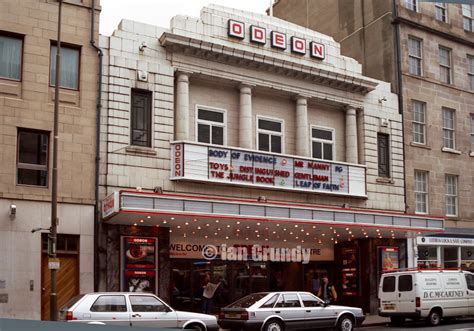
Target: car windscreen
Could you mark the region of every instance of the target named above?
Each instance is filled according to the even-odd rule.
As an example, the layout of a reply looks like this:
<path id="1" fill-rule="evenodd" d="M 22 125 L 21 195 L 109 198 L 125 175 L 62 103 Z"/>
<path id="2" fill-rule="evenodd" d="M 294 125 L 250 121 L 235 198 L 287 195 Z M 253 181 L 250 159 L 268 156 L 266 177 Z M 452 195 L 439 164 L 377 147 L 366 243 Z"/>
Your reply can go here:
<path id="1" fill-rule="evenodd" d="M 231 304 L 226 307 L 227 308 L 248 308 L 267 295 L 269 293 L 254 293 L 256 294 L 251 294 L 238 300 Z"/>
<path id="2" fill-rule="evenodd" d="M 75 296 L 68 301 L 62 306 L 60 307 L 60 311 L 66 311 L 70 309 L 73 305 L 83 297 L 84 297 L 85 294 L 80 294 Z"/>

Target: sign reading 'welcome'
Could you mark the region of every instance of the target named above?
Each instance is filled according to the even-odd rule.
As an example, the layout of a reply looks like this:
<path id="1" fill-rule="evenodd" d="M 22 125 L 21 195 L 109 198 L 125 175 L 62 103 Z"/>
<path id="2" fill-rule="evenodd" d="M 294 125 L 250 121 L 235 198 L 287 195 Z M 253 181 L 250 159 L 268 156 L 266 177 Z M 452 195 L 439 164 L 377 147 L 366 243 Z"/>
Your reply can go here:
<path id="1" fill-rule="evenodd" d="M 307 48 L 309 49 L 309 53 L 311 57 L 319 59 L 325 59 L 325 45 L 317 42 L 311 41 L 308 46 L 306 40 L 302 38 L 291 36 L 290 39 L 290 49 L 292 53 L 303 55 L 307 55 Z M 245 23 L 234 20 L 228 20 L 228 36 L 242 40 L 245 39 L 246 31 Z M 252 43 L 263 45 L 267 44 L 267 32 L 265 28 L 259 27 L 251 24 L 249 31 L 250 39 Z M 283 50 L 287 50 L 287 34 L 275 31 L 270 31 L 270 43 L 271 47 Z"/>

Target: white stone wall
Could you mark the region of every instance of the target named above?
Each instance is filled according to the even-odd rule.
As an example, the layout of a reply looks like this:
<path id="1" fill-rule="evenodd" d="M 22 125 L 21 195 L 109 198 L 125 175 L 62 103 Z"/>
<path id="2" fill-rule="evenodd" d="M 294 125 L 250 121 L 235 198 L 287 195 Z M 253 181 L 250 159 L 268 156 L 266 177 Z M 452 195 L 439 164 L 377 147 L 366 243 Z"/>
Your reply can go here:
<path id="1" fill-rule="evenodd" d="M 404 211 L 402 132 L 401 117 L 398 113 L 397 96 L 391 93 L 389 84 L 361 76 L 361 66 L 354 60 L 341 56 L 339 45 L 330 38 L 318 33 L 275 18 L 211 5 L 202 10 L 200 19 L 180 16 L 173 17 L 169 31 L 141 23 L 124 20 L 110 38 L 102 37 L 101 46 L 108 49 L 105 54 L 103 138 L 103 166 L 101 172 L 102 196 L 119 188 L 141 187 L 147 190 L 159 185 L 166 191 L 190 192 L 211 195 L 242 197 L 257 197 L 263 194 L 270 199 L 285 201 L 340 205 L 347 202 L 352 206 L 399 211 Z M 190 79 L 189 116 L 190 140 L 195 139 L 195 108 L 197 104 L 227 109 L 227 145 L 238 146 L 239 82 L 252 83 L 253 126 L 257 114 L 268 115 L 285 118 L 285 153 L 295 154 L 295 116 L 296 106 L 295 95 L 302 94 L 308 97 L 308 124 L 330 125 L 336 128 L 336 160 L 345 161 L 345 105 L 362 108 L 358 111 L 359 163 L 367 165 L 367 181 L 368 199 L 359 199 L 256 189 L 188 183 L 170 182 L 170 143 L 173 139 L 174 111 L 174 70 L 191 70 Z M 248 53 L 271 57 L 290 63 L 295 67 L 299 64 L 311 66 L 316 70 L 322 69 L 378 83 L 375 90 L 367 94 L 353 93 L 282 74 L 277 71 L 262 71 L 217 60 L 210 61 L 191 54 L 173 52 L 162 47 L 158 40 L 165 31 L 189 38 L 199 39 L 204 43 L 229 46 Z M 227 38 L 227 22 L 229 18 L 264 27 L 282 32 L 322 43 L 327 44 L 327 59 L 322 62 L 305 57 L 292 55 L 289 50 L 281 51 L 265 46 L 249 45 L 248 38 L 242 42 Z M 151 149 L 130 148 L 130 88 L 142 88 L 153 91 L 153 144 Z M 389 133 L 391 138 L 391 180 L 387 182 L 378 179 L 377 152 L 377 132 Z M 148 84 L 136 81 L 136 70 L 148 70 Z M 144 40 L 149 46 L 143 53 L 137 49 Z M 387 120 L 388 126 L 383 128 L 380 124 L 381 119 Z"/>

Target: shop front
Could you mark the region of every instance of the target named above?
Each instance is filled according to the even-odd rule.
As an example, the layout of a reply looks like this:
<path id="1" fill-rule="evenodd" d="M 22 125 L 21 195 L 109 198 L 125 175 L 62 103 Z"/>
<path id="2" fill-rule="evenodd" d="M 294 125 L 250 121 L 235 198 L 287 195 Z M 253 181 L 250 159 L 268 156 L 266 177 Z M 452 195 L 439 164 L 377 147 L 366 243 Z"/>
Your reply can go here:
<path id="1" fill-rule="evenodd" d="M 458 236 L 450 236 L 420 236 L 416 238 L 417 247 L 416 264 L 418 268 L 450 268 L 474 271 L 474 238 Z"/>

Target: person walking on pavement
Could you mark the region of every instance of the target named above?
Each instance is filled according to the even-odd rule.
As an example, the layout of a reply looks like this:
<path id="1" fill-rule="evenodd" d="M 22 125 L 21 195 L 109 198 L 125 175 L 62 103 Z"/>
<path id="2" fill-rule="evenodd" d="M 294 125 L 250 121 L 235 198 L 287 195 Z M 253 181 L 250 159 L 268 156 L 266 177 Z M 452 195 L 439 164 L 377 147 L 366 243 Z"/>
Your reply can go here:
<path id="1" fill-rule="evenodd" d="M 326 304 L 330 304 L 335 302 L 336 300 L 337 302 L 337 294 L 335 288 L 332 284 L 329 283 L 328 275 L 324 275 L 322 278 L 322 283 L 320 286 L 318 293 L 318 297 L 322 299 Z"/>

